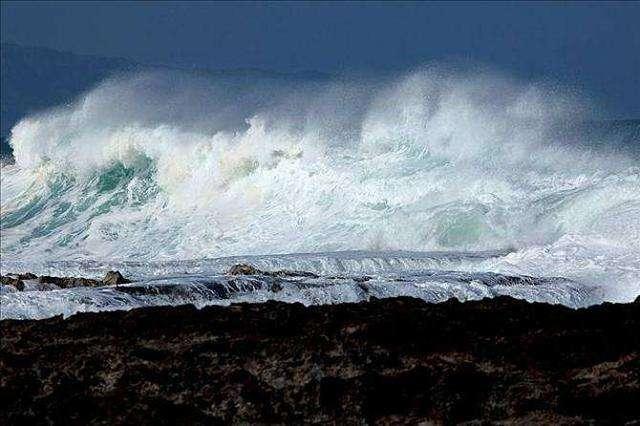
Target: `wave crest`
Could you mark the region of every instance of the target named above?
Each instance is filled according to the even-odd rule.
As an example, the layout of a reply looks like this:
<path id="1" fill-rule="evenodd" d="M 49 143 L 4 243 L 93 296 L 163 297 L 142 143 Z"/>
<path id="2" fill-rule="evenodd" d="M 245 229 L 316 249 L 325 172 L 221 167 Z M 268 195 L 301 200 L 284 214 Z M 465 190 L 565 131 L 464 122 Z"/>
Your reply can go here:
<path id="1" fill-rule="evenodd" d="M 580 123 L 588 109 L 574 97 L 540 86 L 486 73 L 449 73 L 429 68 L 398 79 L 321 82 L 199 78 L 178 74 L 146 74 L 106 81 L 73 104 L 25 118 L 11 132 L 16 164 L 2 166 L 2 258 L 184 259 L 230 255 L 363 249 L 384 250 L 473 250 L 550 247 L 568 239 L 601 243 L 638 252 L 640 229 L 640 171 L 635 157 L 602 147 L 602 142 L 579 132 L 562 132 L 567 123 Z"/>

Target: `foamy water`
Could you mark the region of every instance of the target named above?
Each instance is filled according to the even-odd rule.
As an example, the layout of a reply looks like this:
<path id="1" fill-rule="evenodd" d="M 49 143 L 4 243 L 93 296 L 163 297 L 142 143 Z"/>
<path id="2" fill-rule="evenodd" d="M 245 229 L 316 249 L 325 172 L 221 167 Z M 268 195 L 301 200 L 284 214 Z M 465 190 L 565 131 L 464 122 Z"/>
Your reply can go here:
<path id="1" fill-rule="evenodd" d="M 229 256 L 247 256 L 267 269 L 290 268 L 316 271 L 323 275 L 338 272 L 318 265 L 347 265 L 345 272 L 377 276 L 370 284 L 394 294 L 416 295 L 435 302 L 445 297 L 469 298 L 497 294 L 486 273 L 559 280 L 509 292 L 518 297 L 581 306 L 604 301 L 630 301 L 640 293 L 640 165 L 637 156 L 612 140 L 599 140 L 585 133 L 557 131 L 565 122 L 578 123 L 594 108 L 563 92 L 486 73 L 459 73 L 425 70 L 395 79 L 312 82 L 217 80 L 180 75 L 148 74 L 107 81 L 71 105 L 24 118 L 11 132 L 16 164 L 2 166 L 2 272 L 27 270 L 68 275 L 97 274 L 114 265 L 143 280 L 165 279 L 187 285 L 220 280 Z M 115 301 L 83 306 L 71 300 L 86 289 L 31 294 L 7 293 L 2 295 L 3 317 L 44 316 L 25 312 L 68 313 L 119 306 Z M 290 290 L 286 300 L 308 303 L 330 303 L 368 297 L 375 290 L 356 297 L 357 281 L 338 284 L 332 278 L 313 283 L 325 297 L 308 298 L 300 291 Z M 129 300 L 122 307 L 186 301 L 178 297 L 148 302 Z M 491 256 L 453 261 L 449 258 L 487 250 Z M 285 298 L 285 294 L 251 292 L 250 299 Z M 398 274 L 404 274 L 412 286 L 397 286 Z M 295 253 L 326 253 L 310 264 L 309 255 Z M 207 304 L 218 298 L 205 297 L 196 303 Z M 353 249 L 367 254 L 351 259 Z M 414 266 L 402 270 L 394 261 Z"/>

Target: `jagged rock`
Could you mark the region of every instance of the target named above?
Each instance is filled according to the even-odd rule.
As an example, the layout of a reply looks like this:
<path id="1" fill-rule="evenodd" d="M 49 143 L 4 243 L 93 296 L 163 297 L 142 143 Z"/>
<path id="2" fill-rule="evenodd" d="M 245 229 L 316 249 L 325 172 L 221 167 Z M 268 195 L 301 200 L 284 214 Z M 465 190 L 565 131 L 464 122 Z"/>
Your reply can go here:
<path id="1" fill-rule="evenodd" d="M 24 290 L 25 286 L 24 282 L 20 279 L 9 276 L 0 276 L 0 283 L 4 285 L 9 285 L 15 288 L 20 291 Z"/>
<path id="2" fill-rule="evenodd" d="M 250 265 L 246 264 L 237 264 L 232 266 L 228 272 L 228 275 L 255 275 L 264 274 L 264 272 Z"/>
<path id="3" fill-rule="evenodd" d="M 16 278 L 20 280 L 33 280 L 38 278 L 37 275 L 36 275 L 32 273 L 29 272 L 25 273 L 19 274 L 14 273 L 10 273 L 7 275 Z"/>
<path id="4" fill-rule="evenodd" d="M 128 311 L 77 314 L 67 319 L 60 317 L 37 321 L 0 321 L 0 385 L 3 407 L 0 411 L 0 424 L 24 424 L 45 419 L 50 423 L 151 423 L 294 423 L 386 424 L 392 423 L 479 424 L 489 423 L 546 424 L 626 424 L 640 420 L 640 332 L 640 306 L 636 304 L 606 304 L 585 309 L 573 309 L 500 297 L 464 303 L 454 300 L 432 305 L 412 298 L 372 299 L 370 303 L 311 306 L 273 302 L 209 307 L 199 310 L 192 306 L 158 307 Z"/>
<path id="5" fill-rule="evenodd" d="M 60 277 L 48 276 L 44 275 L 37 278 L 40 284 L 53 284 L 60 288 L 83 287 L 96 287 L 104 285 L 117 285 L 132 282 L 125 278 L 117 271 L 109 271 L 102 280 L 74 277 Z"/>
<path id="6" fill-rule="evenodd" d="M 52 284 L 62 288 L 62 287 L 66 287 L 65 282 L 65 278 L 63 277 L 58 277 L 48 276 L 44 275 L 46 276 L 40 276 L 38 279 L 38 283 L 43 284 Z"/>
<path id="7" fill-rule="evenodd" d="M 40 276 L 37 281 L 42 284 L 53 284 L 61 288 L 82 287 L 96 287 L 102 285 L 102 282 L 98 280 L 84 278 L 72 277 L 62 277 L 44 276 Z"/>
<path id="8" fill-rule="evenodd" d="M 237 264 L 232 266 L 227 273 L 229 275 L 262 275 L 267 276 L 284 278 L 291 277 L 297 277 L 318 278 L 319 276 L 314 273 L 306 271 L 290 271 L 286 270 L 270 271 L 264 271 L 254 267 L 254 266 L 247 264 Z"/>
<path id="9" fill-rule="evenodd" d="M 64 277 L 56 277 L 43 275 L 38 278 L 38 282 L 44 284 L 48 283 L 50 284 L 54 284 L 58 286 L 62 286 L 61 285 L 65 279 Z"/>
<path id="10" fill-rule="evenodd" d="M 269 273 L 270 275 L 280 277 L 296 277 L 315 278 L 319 278 L 319 275 L 316 274 L 308 271 L 296 271 L 280 270 L 273 272 Z"/>
<path id="11" fill-rule="evenodd" d="M 28 272 L 27 273 L 21 274 L 18 275 L 18 278 L 24 280 L 33 280 L 38 278 L 38 276 L 32 273 Z"/>
<path id="12" fill-rule="evenodd" d="M 105 285 L 116 285 L 121 284 L 130 283 L 131 281 L 123 277 L 121 273 L 118 271 L 108 271 L 102 281 Z"/>

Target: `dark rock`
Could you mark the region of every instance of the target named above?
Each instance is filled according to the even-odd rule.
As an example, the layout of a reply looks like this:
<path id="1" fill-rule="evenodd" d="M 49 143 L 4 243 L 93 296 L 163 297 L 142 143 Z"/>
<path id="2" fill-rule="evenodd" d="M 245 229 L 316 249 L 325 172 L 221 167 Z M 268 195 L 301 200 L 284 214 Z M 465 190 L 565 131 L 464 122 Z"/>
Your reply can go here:
<path id="1" fill-rule="evenodd" d="M 38 278 L 38 282 L 41 283 L 47 283 L 52 284 L 59 285 L 63 282 L 64 278 L 62 277 L 56 277 L 43 275 Z"/>
<path id="2" fill-rule="evenodd" d="M 151 295 L 156 296 L 161 295 L 170 296 L 174 296 L 179 293 L 183 286 L 179 284 L 168 284 L 157 286 L 158 285 L 144 284 L 146 285 L 128 286 L 123 286 L 118 288 L 117 290 L 122 293 L 139 296 L 146 295 Z"/>
<path id="3" fill-rule="evenodd" d="M 71 277 L 67 279 L 66 283 L 68 283 L 66 287 L 98 287 L 103 284 L 98 280 L 92 279 Z"/>
<path id="4" fill-rule="evenodd" d="M 105 285 L 116 285 L 121 284 L 130 283 L 131 281 L 123 277 L 121 273 L 118 271 L 108 271 L 102 281 Z"/>
<path id="5" fill-rule="evenodd" d="M 311 272 L 305 271 L 290 271 L 286 270 L 270 271 L 264 271 L 254 267 L 248 264 L 236 264 L 230 268 L 230 270 L 226 273 L 229 275 L 261 275 L 273 277 L 287 278 L 289 277 L 293 278 L 297 277 L 316 278 L 320 277 L 316 274 Z"/>
<path id="6" fill-rule="evenodd" d="M 44 276 L 45 275 L 38 277 L 38 282 L 42 284 L 53 284 L 61 288 L 82 287 L 97 287 L 102 285 L 102 282 L 98 280 L 84 278 L 72 277 L 62 277 Z"/>
<path id="7" fill-rule="evenodd" d="M 16 274 L 12 273 L 8 274 L 9 276 L 14 277 L 20 280 L 33 280 L 38 278 L 37 275 L 36 275 L 32 273 L 28 272 L 26 273 L 20 274 Z"/>
<path id="8" fill-rule="evenodd" d="M 28 273 L 20 274 L 19 273 L 18 278 L 24 280 L 31 280 L 39 278 L 35 274 L 28 272 L 26 272 Z"/>
<path id="9" fill-rule="evenodd" d="M 25 287 L 25 286 L 24 282 L 20 279 L 9 276 L 0 276 L 0 283 L 4 285 L 9 285 L 14 287 L 19 291 L 23 291 Z"/>
<path id="10" fill-rule="evenodd" d="M 462 303 L 455 300 L 433 305 L 412 298 L 374 299 L 369 303 L 315 306 L 274 302 L 196 309 L 192 306 L 158 307 L 127 311 L 80 314 L 37 321 L 0 321 L 0 385 L 3 407 L 0 411 L 0 424 L 51 423 L 153 423 L 281 423 L 412 424 L 416 423 L 623 424 L 640 420 L 640 332 L 640 304 L 601 304 L 584 310 L 499 298 Z"/>
<path id="11" fill-rule="evenodd" d="M 294 277 L 317 278 L 319 278 L 319 275 L 308 271 L 298 271 L 278 270 L 280 271 L 269 272 L 266 274 L 276 277 L 284 277 L 282 278 L 290 277 L 294 278 Z"/>
<path id="12" fill-rule="evenodd" d="M 44 275 L 37 278 L 40 284 L 54 284 L 60 288 L 83 287 L 97 287 L 105 285 L 114 285 L 128 283 L 132 281 L 125 279 L 118 271 L 109 271 L 102 280 L 91 279 L 78 277 L 56 277 Z"/>
<path id="13" fill-rule="evenodd" d="M 256 275 L 263 274 L 263 272 L 252 266 L 247 264 L 237 264 L 232 266 L 228 272 L 228 275 Z"/>

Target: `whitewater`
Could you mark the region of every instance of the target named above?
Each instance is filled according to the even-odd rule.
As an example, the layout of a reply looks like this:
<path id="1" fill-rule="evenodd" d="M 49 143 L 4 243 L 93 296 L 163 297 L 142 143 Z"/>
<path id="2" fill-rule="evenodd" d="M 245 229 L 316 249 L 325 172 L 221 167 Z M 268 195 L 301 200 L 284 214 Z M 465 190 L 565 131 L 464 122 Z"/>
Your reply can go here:
<path id="1" fill-rule="evenodd" d="M 400 76 L 343 78 L 320 80 L 266 76 L 152 72 L 111 77 L 72 103 L 25 117 L 12 130 L 10 141 L 16 162 L 1 165 L 1 272 L 100 277 L 114 268 L 137 281 L 126 286 L 19 292 L 2 285 L 0 318 L 42 318 L 59 314 L 185 303 L 204 305 L 275 300 L 313 304 L 361 301 L 372 297 L 413 296 L 436 302 L 453 297 L 464 300 L 501 295 L 578 307 L 605 302 L 629 302 L 640 294 L 640 132 L 588 132 L 583 124 L 600 113 L 594 103 L 554 84 L 525 82 L 488 70 L 461 71 L 432 66 Z M 317 277 L 227 276 L 229 266 L 246 262 L 269 272 L 282 269 L 313 272 Z"/>

